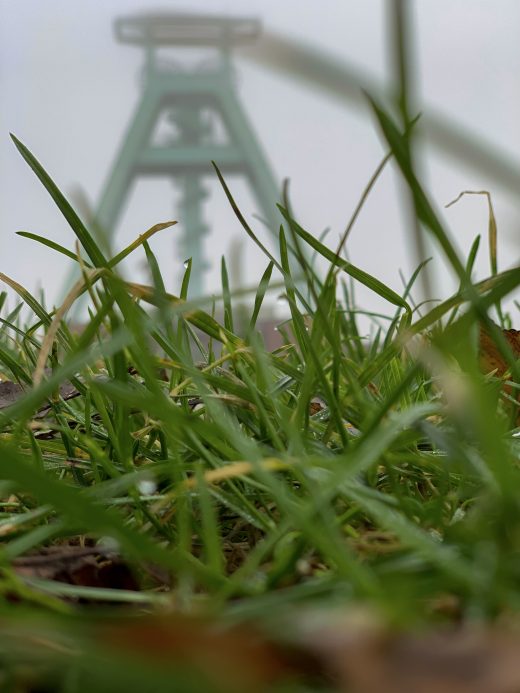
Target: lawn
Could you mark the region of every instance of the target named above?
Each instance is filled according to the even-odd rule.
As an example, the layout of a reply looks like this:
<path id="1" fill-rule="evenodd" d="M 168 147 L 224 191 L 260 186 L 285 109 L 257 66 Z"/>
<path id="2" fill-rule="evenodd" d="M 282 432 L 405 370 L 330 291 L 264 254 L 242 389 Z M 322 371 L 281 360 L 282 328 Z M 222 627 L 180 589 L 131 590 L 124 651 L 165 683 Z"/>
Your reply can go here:
<path id="1" fill-rule="evenodd" d="M 459 289 L 447 300 L 416 306 L 412 297 L 425 266 L 422 262 L 399 294 L 344 258 L 344 243 L 331 249 L 299 224 L 286 193 L 282 199 L 277 253 L 265 248 L 236 205 L 216 165 L 214 170 L 247 236 L 264 250 L 266 267 L 258 286 L 237 296 L 230 289 L 223 259 L 221 295 L 205 302 L 189 300 L 190 262 L 177 295 L 167 294 L 153 247 L 153 236 L 176 222 L 159 223 L 119 253 L 109 258 L 32 153 L 13 136 L 15 145 L 69 223 L 77 244 L 70 250 L 29 232 L 23 234 L 78 262 L 82 275 L 59 308 L 50 309 L 3 273 L 2 279 L 21 299 L 12 311 L 2 310 L 0 333 L 0 512 L 1 560 L 0 653 L 2 685 L 12 691 L 323 690 L 438 690 L 409 687 L 426 677 L 444 690 L 492 691 L 500 675 L 520 686 L 514 663 L 520 604 L 520 498 L 518 418 L 519 336 L 501 302 L 520 286 L 520 269 L 496 271 L 496 222 L 490 218 L 490 277 L 475 283 L 471 277 L 480 239 L 460 258 L 416 175 L 412 157 L 413 121 L 400 124 L 374 100 L 373 115 L 409 190 L 420 233 L 430 233 L 459 280 Z M 258 327 L 267 294 L 283 295 L 289 317 L 279 328 L 283 346 L 268 352 Z M 119 263 L 131 253 L 144 253 L 153 282 L 148 286 L 129 282 L 118 273 Z M 355 303 L 355 284 L 366 286 L 386 302 L 387 311 L 374 316 Z M 74 303 L 87 297 L 89 319 L 79 332 L 66 319 Z M 383 162 L 364 192 L 360 206 L 375 184 Z M 251 305 L 247 318 L 238 310 L 246 297 Z"/>

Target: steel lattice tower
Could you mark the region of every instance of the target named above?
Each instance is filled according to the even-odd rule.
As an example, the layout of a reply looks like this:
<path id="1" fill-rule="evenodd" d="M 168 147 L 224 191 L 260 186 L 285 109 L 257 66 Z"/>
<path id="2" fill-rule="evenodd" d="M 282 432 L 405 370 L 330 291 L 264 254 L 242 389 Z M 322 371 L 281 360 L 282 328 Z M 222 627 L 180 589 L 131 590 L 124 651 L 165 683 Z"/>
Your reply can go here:
<path id="1" fill-rule="evenodd" d="M 247 179 L 255 196 L 260 211 L 275 234 L 278 226 L 275 203 L 280 197 L 274 176 L 236 93 L 231 55 L 232 46 L 255 40 L 261 28 L 256 20 L 204 15 L 172 14 L 145 14 L 116 19 L 115 36 L 121 42 L 140 46 L 146 51 L 142 94 L 110 173 L 97 212 L 97 220 L 103 229 L 113 230 L 125 203 L 133 181 L 140 176 L 163 176 L 172 178 L 181 190 L 181 205 L 178 213 L 186 232 L 181 240 L 183 259 L 192 257 L 193 269 L 190 290 L 193 296 L 201 295 L 203 288 L 203 271 L 207 266 L 203 249 L 203 240 L 209 229 L 203 218 L 203 203 L 207 193 L 202 178 L 214 175 L 210 160 L 216 161 L 223 174 L 239 174 Z M 212 60 L 187 67 L 181 62 L 166 62 L 159 53 L 165 48 L 177 50 L 181 58 L 181 49 L 212 50 Z"/>

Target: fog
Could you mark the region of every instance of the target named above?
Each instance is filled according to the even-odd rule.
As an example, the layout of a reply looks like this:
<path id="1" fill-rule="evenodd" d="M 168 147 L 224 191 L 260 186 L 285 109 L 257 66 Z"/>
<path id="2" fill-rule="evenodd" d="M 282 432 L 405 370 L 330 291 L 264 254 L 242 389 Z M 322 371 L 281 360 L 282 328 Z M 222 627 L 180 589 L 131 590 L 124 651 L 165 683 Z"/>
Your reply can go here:
<path id="1" fill-rule="evenodd" d="M 81 214 L 96 210 L 126 130 L 142 95 L 144 52 L 140 47 L 115 42 L 113 27 L 115 18 L 147 11 L 208 13 L 260 19 L 263 31 L 305 47 L 366 80 L 377 96 L 392 86 L 393 70 L 389 38 L 388 1 L 276 0 L 164 2 L 156 7 L 138 0 L 111 0 L 101 3 L 72 3 L 65 0 L 1 0 L 0 54 L 3 115 L 0 135 L 1 271 L 31 291 L 43 290 L 48 306 L 63 297 L 73 263 L 49 249 L 15 234 L 21 230 L 43 235 L 73 251 L 75 238 L 59 211 L 13 145 L 8 132 L 13 132 L 36 156 Z M 492 146 L 495 158 L 488 166 L 462 161 L 456 148 L 430 136 L 421 147 L 420 171 L 431 198 L 464 256 L 477 233 L 483 235 L 475 278 L 489 275 L 486 237 L 489 217 L 485 198 L 470 195 L 446 210 L 444 206 L 464 190 L 488 190 L 492 196 L 499 232 L 499 270 L 519 265 L 520 177 L 520 95 L 518 90 L 520 5 L 517 1 L 452 0 L 448 2 L 413 1 L 414 64 L 418 90 L 416 106 L 425 121 L 447 123 L 484 150 Z M 302 226 L 317 236 L 329 228 L 325 242 L 335 247 L 366 185 L 386 151 L 372 112 L 361 96 L 351 99 L 251 58 L 246 48 L 233 52 L 236 92 L 279 186 L 288 178 L 292 210 Z M 397 169 L 391 164 L 384 172 L 362 210 L 347 243 L 349 260 L 401 292 L 401 273 L 409 278 L 418 260 L 412 240 L 407 200 Z M 155 236 L 150 243 L 160 260 L 168 289 L 177 294 L 184 267 L 182 209 L 179 189 L 170 178 L 146 177 L 130 187 L 127 206 L 109 237 L 116 252 L 156 223 L 176 218 L 179 224 Z M 267 262 L 241 229 L 209 165 L 203 181 L 207 194 L 202 215 L 209 229 L 203 251 L 209 265 L 201 286 L 204 294 L 219 293 L 221 254 L 230 261 L 233 287 L 256 285 Z M 267 244 L 273 240 L 256 216 L 262 212 L 246 180 L 231 174 L 227 181 L 244 215 Z M 427 252 L 434 257 L 433 292 L 436 298 L 445 297 L 456 286 L 434 243 L 428 241 Z M 143 251 L 136 252 L 122 269 L 132 280 L 147 281 Z M 366 290 L 359 290 L 358 302 L 371 310 L 385 306 Z"/>

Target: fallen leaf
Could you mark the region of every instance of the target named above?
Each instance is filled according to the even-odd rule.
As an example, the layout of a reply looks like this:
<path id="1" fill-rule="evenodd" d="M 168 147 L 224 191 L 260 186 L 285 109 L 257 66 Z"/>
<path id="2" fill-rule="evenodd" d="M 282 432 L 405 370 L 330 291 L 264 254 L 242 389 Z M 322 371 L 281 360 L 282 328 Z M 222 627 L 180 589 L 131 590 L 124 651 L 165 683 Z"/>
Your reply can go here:
<path id="1" fill-rule="evenodd" d="M 495 343 L 485 328 L 481 324 L 479 336 L 479 362 L 482 372 L 486 374 L 492 372 L 499 378 L 503 377 L 509 369 L 509 367 Z M 516 359 L 520 359 L 520 331 L 513 329 L 502 330 L 503 335 L 507 341 Z M 504 383 L 502 390 L 509 395 L 512 393 L 512 387 Z M 520 410 L 517 410 L 517 425 L 520 426 Z M 520 390 L 516 398 L 520 405 Z"/>
<path id="2" fill-rule="evenodd" d="M 25 578 L 37 578 L 81 586 L 138 591 L 140 589 L 130 568 L 114 550 L 101 547 L 61 546 L 43 548 L 37 553 L 17 558 L 13 562 L 13 567 L 16 573 Z"/>
<path id="3" fill-rule="evenodd" d="M 479 356 L 481 369 L 485 374 L 496 370 L 496 374 L 499 378 L 507 371 L 509 367 L 499 350 L 494 341 L 484 327 L 481 324 L 480 331 Z M 515 358 L 520 358 L 520 331 L 513 329 L 508 330 L 502 330 L 502 333 L 514 354 Z"/>

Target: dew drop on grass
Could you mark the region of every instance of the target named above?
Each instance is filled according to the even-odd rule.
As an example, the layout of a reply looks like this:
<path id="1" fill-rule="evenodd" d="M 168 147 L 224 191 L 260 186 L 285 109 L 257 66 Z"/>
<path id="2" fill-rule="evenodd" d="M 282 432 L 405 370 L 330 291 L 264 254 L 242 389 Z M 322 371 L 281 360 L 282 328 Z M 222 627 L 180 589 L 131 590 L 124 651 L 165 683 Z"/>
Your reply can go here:
<path id="1" fill-rule="evenodd" d="M 146 479 L 141 479 L 137 484 L 137 489 L 141 495 L 146 496 L 153 495 L 157 489 L 157 485 L 154 480 Z"/>
<path id="2" fill-rule="evenodd" d="M 183 262 L 184 269 L 185 268 L 187 269 L 190 263 L 191 258 L 189 258 L 187 259 Z"/>

